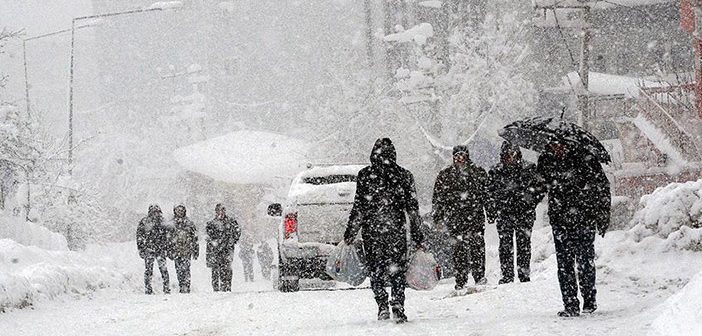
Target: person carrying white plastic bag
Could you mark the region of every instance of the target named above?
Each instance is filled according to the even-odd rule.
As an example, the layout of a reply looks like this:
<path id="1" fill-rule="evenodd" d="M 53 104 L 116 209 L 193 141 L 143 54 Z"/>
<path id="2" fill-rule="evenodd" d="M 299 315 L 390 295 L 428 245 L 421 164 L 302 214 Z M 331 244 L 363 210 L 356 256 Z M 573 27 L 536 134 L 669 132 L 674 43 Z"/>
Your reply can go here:
<path id="1" fill-rule="evenodd" d="M 350 246 L 342 241 L 337 246 L 327 260 L 326 269 L 326 273 L 335 280 L 347 283 L 353 286 L 357 286 L 363 283 L 367 276 L 365 263 L 360 257 L 355 246 Z"/>
<path id="2" fill-rule="evenodd" d="M 409 264 L 406 276 L 407 285 L 411 288 L 417 290 L 431 290 L 436 287 L 441 277 L 441 270 L 440 266 L 432 254 L 419 249 L 413 256 Z"/>

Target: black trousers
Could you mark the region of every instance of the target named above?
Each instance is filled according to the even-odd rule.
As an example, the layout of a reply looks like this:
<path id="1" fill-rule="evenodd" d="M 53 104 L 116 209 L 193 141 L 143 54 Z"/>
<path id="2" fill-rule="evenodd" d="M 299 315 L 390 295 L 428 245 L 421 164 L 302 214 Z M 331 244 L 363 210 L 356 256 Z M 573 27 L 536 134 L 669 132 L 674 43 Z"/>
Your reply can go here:
<path id="1" fill-rule="evenodd" d="M 555 243 L 558 271 L 558 278 L 565 310 L 580 310 L 580 303 L 577 296 L 579 286 L 585 305 L 596 303 L 596 291 L 595 284 L 596 278 L 594 241 L 597 229 L 588 227 L 584 225 L 575 225 L 575 227 L 564 227 L 552 222 L 552 229 Z M 576 274 L 576 263 L 577 265 L 577 277 Z"/>
<path id="2" fill-rule="evenodd" d="M 219 262 L 215 263 L 211 269 L 212 273 L 212 283 L 213 291 L 231 291 L 232 278 L 232 274 L 231 261 L 224 260 Z"/>
<path id="3" fill-rule="evenodd" d="M 163 286 L 164 292 L 169 292 L 169 276 L 166 262 L 167 260 L 165 256 L 146 255 L 144 259 L 145 263 L 144 281 L 145 285 L 145 292 L 149 294 L 153 293 L 151 282 L 153 275 L 153 271 L 154 261 L 156 261 L 163 281 Z"/>
<path id="4" fill-rule="evenodd" d="M 183 293 L 190 293 L 191 277 L 191 273 L 190 269 L 191 263 L 190 258 L 176 258 L 174 261 L 178 279 L 180 292 Z"/>
<path id="5" fill-rule="evenodd" d="M 497 228 L 499 239 L 499 256 L 501 267 L 502 278 L 507 281 L 514 281 L 514 242 L 516 237 L 516 256 L 518 277 L 521 282 L 530 281 L 531 238 L 533 222 L 519 222 L 515 220 L 508 219 L 504 220 L 498 220 Z"/>
<path id="6" fill-rule="evenodd" d="M 476 231 L 454 236 L 456 241 L 453 247 L 453 258 L 456 283 L 456 288 L 460 288 L 464 287 L 467 281 L 469 272 L 471 272 L 476 283 L 483 279 L 485 275 L 485 249 L 484 230 L 481 231 Z"/>
<path id="7" fill-rule="evenodd" d="M 405 292 L 406 281 L 405 277 L 407 266 L 407 261 L 395 258 L 384 258 L 376 260 L 369 264 L 370 270 L 371 287 L 376 301 L 379 307 L 388 308 L 388 294 L 385 289 L 386 281 L 390 283 L 391 289 L 392 300 L 389 302 L 390 306 L 398 307 L 404 307 L 405 299 Z"/>

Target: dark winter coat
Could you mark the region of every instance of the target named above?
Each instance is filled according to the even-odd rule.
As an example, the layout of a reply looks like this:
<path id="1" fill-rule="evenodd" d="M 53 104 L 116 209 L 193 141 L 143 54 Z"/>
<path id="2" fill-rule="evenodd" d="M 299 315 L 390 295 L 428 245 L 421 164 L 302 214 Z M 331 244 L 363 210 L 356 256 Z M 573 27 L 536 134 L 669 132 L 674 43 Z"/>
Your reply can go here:
<path id="1" fill-rule="evenodd" d="M 208 267 L 215 267 L 224 263 L 231 262 L 235 246 L 239 239 L 241 234 L 240 228 L 236 220 L 230 217 L 225 217 L 222 219 L 214 219 L 206 223 L 206 240 L 207 244 L 206 251 L 206 259 Z"/>
<path id="2" fill-rule="evenodd" d="M 469 161 L 464 168 L 460 169 L 454 165 L 444 169 L 439 173 L 435 182 L 432 201 L 433 211 L 433 220 L 436 225 L 445 225 L 453 236 L 464 235 L 470 232 L 483 232 L 485 225 L 485 215 L 484 210 L 488 203 L 487 187 L 488 177 L 486 171 Z"/>
<path id="3" fill-rule="evenodd" d="M 487 211 L 489 220 L 508 221 L 532 226 L 535 220 L 535 208 L 544 197 L 545 189 L 536 171 L 536 165 L 523 161 L 519 149 L 503 144 L 501 156 L 501 162 L 492 168 L 489 173 L 489 179 L 488 190 L 490 201 Z M 507 156 L 514 156 L 513 161 L 507 162 Z"/>
<path id="4" fill-rule="evenodd" d="M 197 259 L 199 255 L 199 249 L 197 229 L 193 222 L 187 217 L 177 217 L 173 219 L 174 232 L 173 237 L 173 259 Z"/>
<path id="5" fill-rule="evenodd" d="M 353 241 L 360 229 L 367 263 L 371 266 L 382 261 L 389 260 L 399 263 L 406 261 L 407 245 L 406 227 L 406 216 L 409 217 L 411 239 L 418 245 L 423 242 L 423 236 L 420 230 L 420 216 L 413 175 L 409 171 L 397 165 L 395 148 L 390 139 L 385 138 L 377 140 L 370 157 L 371 165 L 360 170 L 357 179 L 357 187 L 354 202 L 344 236 L 344 240 L 349 244 Z"/>
<path id="6" fill-rule="evenodd" d="M 602 233 L 606 232 L 609 225 L 611 202 L 610 185 L 601 165 L 594 156 L 575 150 L 570 150 L 563 158 L 559 158 L 553 153 L 548 151 L 539 156 L 537 171 L 544 182 L 549 194 L 548 211 L 551 225 L 569 228 L 577 226 L 596 229 Z"/>
<path id="7" fill-rule="evenodd" d="M 141 258 L 152 257 L 166 257 L 170 256 L 172 246 L 171 241 L 174 228 L 166 224 L 163 218 L 160 214 L 150 214 L 149 216 L 142 218 L 137 227 L 136 235 L 137 247 Z"/>

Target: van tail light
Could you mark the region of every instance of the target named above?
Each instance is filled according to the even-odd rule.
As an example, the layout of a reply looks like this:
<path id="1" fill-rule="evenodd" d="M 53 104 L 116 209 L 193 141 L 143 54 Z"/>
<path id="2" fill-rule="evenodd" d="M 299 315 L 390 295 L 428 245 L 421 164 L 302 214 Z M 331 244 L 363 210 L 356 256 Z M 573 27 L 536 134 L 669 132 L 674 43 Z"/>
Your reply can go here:
<path id="1" fill-rule="evenodd" d="M 285 215 L 284 223 L 285 225 L 285 239 L 291 238 L 292 235 L 297 232 L 298 221 L 297 220 L 297 213 L 289 213 Z"/>

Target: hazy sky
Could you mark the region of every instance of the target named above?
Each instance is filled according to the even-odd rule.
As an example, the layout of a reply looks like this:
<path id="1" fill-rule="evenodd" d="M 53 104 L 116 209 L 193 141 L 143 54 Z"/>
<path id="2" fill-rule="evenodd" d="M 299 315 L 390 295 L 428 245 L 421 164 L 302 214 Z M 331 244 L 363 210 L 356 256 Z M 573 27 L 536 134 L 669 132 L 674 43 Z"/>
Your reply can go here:
<path id="1" fill-rule="evenodd" d="M 73 17 L 92 14 L 92 4 L 90 0 L 0 0 L 0 26 L 5 26 L 14 29 L 25 29 L 28 36 L 38 35 L 62 29 L 69 28 Z"/>

